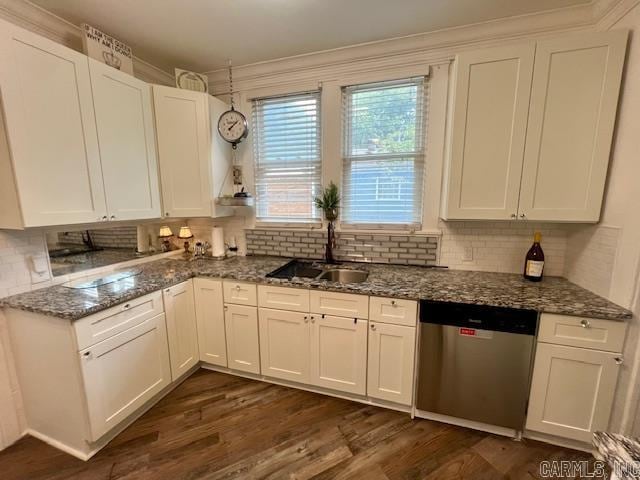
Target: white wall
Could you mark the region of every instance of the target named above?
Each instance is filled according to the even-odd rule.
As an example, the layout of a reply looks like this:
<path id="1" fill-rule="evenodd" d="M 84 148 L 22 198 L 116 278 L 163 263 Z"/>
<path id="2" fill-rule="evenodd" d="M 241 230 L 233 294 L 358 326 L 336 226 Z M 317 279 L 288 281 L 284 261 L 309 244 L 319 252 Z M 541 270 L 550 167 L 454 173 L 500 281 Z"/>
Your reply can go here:
<path id="1" fill-rule="evenodd" d="M 637 416 L 639 392 L 640 350 L 638 346 L 640 314 L 640 303 L 638 297 L 640 290 L 638 282 L 640 251 L 640 123 L 640 55 L 640 7 L 637 1 L 625 1 L 626 14 L 618 20 L 604 24 L 601 28 L 627 28 L 631 31 L 611 162 L 602 218 L 602 224 L 617 229 L 617 247 L 615 252 L 607 296 L 613 301 L 633 310 L 634 316 L 630 323 L 624 350 L 625 361 L 617 389 L 610 430 L 640 435 L 640 420 Z M 582 244 L 592 250 L 601 236 L 601 227 L 596 227 L 582 237 L 570 238 L 569 249 L 579 249 Z M 584 284 L 584 280 L 570 276 L 579 283 Z M 602 249 L 598 247 L 599 254 L 602 259 Z"/>

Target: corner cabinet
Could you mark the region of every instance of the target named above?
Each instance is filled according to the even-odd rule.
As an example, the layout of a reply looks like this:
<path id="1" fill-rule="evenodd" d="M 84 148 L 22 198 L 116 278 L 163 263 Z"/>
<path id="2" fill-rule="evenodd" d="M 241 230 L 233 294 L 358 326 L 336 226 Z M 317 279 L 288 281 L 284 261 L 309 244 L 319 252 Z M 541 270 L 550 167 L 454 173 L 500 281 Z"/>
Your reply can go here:
<path id="1" fill-rule="evenodd" d="M 446 220 L 522 220 L 584 222 L 595 222 L 599 220 L 608 165 L 628 33 L 624 30 L 569 35 L 555 39 L 461 53 L 456 60 L 448 163 L 441 216 Z"/>
<path id="2" fill-rule="evenodd" d="M 217 122 L 220 115 L 229 108 L 225 103 L 208 94 L 170 87 L 154 85 L 153 90 L 164 211 L 164 215 L 170 217 L 215 217 L 232 215 L 232 210 L 215 204 L 215 200 L 221 193 L 229 193 L 231 189 L 231 147 L 219 137 L 217 130 Z"/>
<path id="3" fill-rule="evenodd" d="M 195 278 L 194 283 L 194 294 L 195 300 L 200 360 L 209 364 L 227 367 L 227 355 L 222 281 L 202 278 Z"/>
<path id="4" fill-rule="evenodd" d="M 163 297 L 166 316 L 169 349 L 171 364 L 172 380 L 176 380 L 197 364 L 199 360 L 198 337 L 193 286 L 192 279 L 163 290 Z"/>

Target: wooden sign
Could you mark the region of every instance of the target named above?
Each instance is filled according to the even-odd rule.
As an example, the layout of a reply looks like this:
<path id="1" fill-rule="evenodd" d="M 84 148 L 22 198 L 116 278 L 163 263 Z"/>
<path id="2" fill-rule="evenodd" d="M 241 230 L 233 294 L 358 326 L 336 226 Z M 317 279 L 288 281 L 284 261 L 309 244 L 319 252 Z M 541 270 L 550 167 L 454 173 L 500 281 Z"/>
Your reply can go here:
<path id="1" fill-rule="evenodd" d="M 196 91 L 206 93 L 208 93 L 208 77 L 205 75 L 181 69 L 175 68 L 175 73 L 176 85 L 178 88 Z"/>
<path id="2" fill-rule="evenodd" d="M 97 60 L 119 70 L 133 75 L 133 70 L 132 51 L 129 46 L 97 29 L 87 24 L 82 24 L 83 35 L 82 39 L 84 52 L 89 57 Z"/>

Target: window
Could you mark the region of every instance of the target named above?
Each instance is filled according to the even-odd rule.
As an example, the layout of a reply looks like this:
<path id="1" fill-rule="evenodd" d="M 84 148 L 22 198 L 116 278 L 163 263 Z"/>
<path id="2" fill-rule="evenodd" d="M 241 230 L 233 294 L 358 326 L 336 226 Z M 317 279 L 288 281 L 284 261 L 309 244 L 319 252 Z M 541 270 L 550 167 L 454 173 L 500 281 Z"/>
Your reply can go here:
<path id="1" fill-rule="evenodd" d="M 320 222 L 320 213 L 313 204 L 313 199 L 320 193 L 321 170 L 320 93 L 314 92 L 287 96 L 258 99 L 253 101 L 253 123 L 256 193 L 256 217 L 258 221 L 285 222 Z"/>
<path id="2" fill-rule="evenodd" d="M 422 191 L 425 156 L 424 148 L 425 124 L 425 77 L 353 86 L 343 88 L 344 141 L 343 146 L 343 198 L 342 221 L 348 224 L 362 224 L 371 227 L 419 227 L 422 215 Z"/>

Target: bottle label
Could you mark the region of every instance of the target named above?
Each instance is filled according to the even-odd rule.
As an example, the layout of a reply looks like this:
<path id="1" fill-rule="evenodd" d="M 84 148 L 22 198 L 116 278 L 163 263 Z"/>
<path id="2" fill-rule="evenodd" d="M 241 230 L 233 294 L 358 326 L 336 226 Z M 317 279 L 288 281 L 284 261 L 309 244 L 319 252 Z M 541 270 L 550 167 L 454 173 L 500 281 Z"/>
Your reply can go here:
<path id="1" fill-rule="evenodd" d="M 544 261 L 540 261 L 528 260 L 526 266 L 526 275 L 534 277 L 541 277 L 543 271 Z"/>

